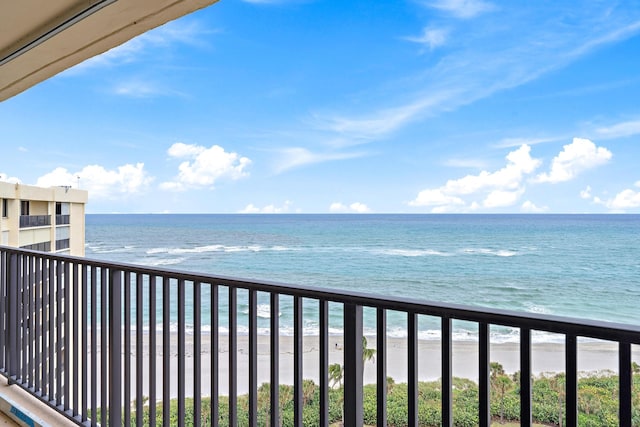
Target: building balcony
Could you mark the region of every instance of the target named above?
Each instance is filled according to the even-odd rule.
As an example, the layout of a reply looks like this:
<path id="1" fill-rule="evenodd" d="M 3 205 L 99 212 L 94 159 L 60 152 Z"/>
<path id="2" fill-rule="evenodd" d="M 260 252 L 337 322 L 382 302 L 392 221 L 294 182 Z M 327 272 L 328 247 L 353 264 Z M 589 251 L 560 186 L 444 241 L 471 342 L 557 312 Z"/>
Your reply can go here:
<path id="1" fill-rule="evenodd" d="M 19 220 L 20 224 L 20 228 L 40 227 L 47 226 L 51 225 L 51 215 L 21 215 Z"/>
<path id="2" fill-rule="evenodd" d="M 56 215 L 56 225 L 66 225 L 70 224 L 70 215 Z"/>
<path id="3" fill-rule="evenodd" d="M 71 248 L 70 247 L 70 239 L 66 238 L 68 239 L 60 239 L 55 241 L 55 250 L 58 251 Z"/>
<path id="4" fill-rule="evenodd" d="M 23 249 L 37 251 L 46 252 L 50 252 L 51 250 L 51 242 L 49 241 L 45 241 L 47 242 L 43 242 L 26 245 L 21 247 Z"/>
<path id="5" fill-rule="evenodd" d="M 330 356 L 336 354 L 335 342 L 340 342 L 340 375 L 344 426 L 363 426 L 365 407 L 363 377 L 369 352 L 364 331 L 371 331 L 367 338 L 375 347 L 374 396 L 366 402 L 368 412 L 375 407 L 375 421 L 366 424 L 388 425 L 388 371 L 397 363 L 406 373 L 406 404 L 401 410 L 407 426 L 421 426 L 419 370 L 426 365 L 438 368 L 438 425 L 454 425 L 454 397 L 459 391 L 454 382 L 454 360 L 460 357 L 453 339 L 453 322 L 466 322 L 476 329 L 474 360 L 466 362 L 476 368 L 477 391 L 469 405 L 479 426 L 489 426 L 492 421 L 491 399 L 498 392 L 492 386 L 492 328 L 512 328 L 517 339 L 515 354 L 519 374 L 513 377 L 518 389 L 517 415 L 522 425 L 533 424 L 533 363 L 537 349 L 531 341 L 536 332 L 559 334 L 563 348 L 562 400 L 558 402 L 566 426 L 578 426 L 579 409 L 578 370 L 579 341 L 585 338 L 608 341 L 614 348 L 617 370 L 617 421 L 620 426 L 632 426 L 633 404 L 632 348 L 640 344 L 640 327 L 636 326 L 482 308 L 302 286 L 253 281 L 50 254 L 0 247 L 0 374 L 79 425 L 139 425 L 157 422 L 200 425 L 280 425 L 286 415 L 288 425 L 301 426 L 308 415 L 314 425 L 330 426 L 334 374 Z M 386 323 L 388 315 L 406 317 L 406 334 L 401 358 L 395 345 L 391 345 Z M 435 351 L 426 351 L 419 339 L 419 323 L 427 319 L 438 323 L 440 334 Z M 292 313 L 293 325 L 290 338 L 283 337 L 279 318 L 283 310 Z M 340 322 L 342 335 L 330 335 L 330 322 Z M 317 336 L 304 335 L 309 322 L 318 326 Z M 308 395 L 309 378 L 317 384 L 313 396 Z M 315 400 L 314 413 L 309 415 L 310 401 Z"/>

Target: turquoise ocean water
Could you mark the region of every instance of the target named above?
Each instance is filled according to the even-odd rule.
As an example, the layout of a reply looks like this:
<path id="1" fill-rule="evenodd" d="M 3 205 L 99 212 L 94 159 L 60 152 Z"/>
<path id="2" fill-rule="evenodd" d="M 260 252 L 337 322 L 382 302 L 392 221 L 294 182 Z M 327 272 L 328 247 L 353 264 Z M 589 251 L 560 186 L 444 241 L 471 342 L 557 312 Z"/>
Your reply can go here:
<path id="1" fill-rule="evenodd" d="M 262 215 L 86 215 L 86 257 L 91 258 L 244 278 L 308 285 L 463 304 L 637 324 L 640 318 L 640 215 Z M 317 333 L 317 311 L 314 303 L 305 306 L 305 333 Z M 425 339 L 438 337 L 438 324 L 433 319 L 420 318 L 420 336 Z M 389 315 L 389 335 L 403 336 L 405 329 L 406 317 Z M 289 333 L 291 327 L 290 300 L 281 301 L 281 333 Z M 259 313 L 261 330 L 268 331 L 268 299 L 260 297 Z M 473 326 L 460 322 L 454 324 L 456 339 L 473 338 Z M 512 330 L 491 330 L 495 340 L 506 341 L 518 338 Z M 337 334 L 341 331 L 339 310 L 332 310 L 331 329 Z M 246 325 L 246 306 L 241 298 L 239 322 Z M 536 340 L 553 341 L 555 337 L 538 334 Z M 221 318 L 226 318 L 224 294 L 221 303 Z M 373 314 L 365 311 L 365 323 Z M 208 307 L 203 307 L 206 320 Z"/>

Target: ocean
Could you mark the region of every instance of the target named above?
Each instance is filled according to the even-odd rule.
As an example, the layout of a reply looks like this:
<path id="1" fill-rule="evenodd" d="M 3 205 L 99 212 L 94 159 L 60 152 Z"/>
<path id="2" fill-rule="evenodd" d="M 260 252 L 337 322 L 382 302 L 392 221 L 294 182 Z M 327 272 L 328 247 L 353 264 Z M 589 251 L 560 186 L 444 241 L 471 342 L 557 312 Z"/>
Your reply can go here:
<path id="1" fill-rule="evenodd" d="M 298 214 L 293 215 L 203 214 L 183 215 L 163 214 L 101 215 L 86 215 L 86 256 L 90 258 L 234 277 L 314 286 L 469 305 L 636 324 L 640 321 L 640 215 L 435 215 L 371 214 L 362 215 Z M 420 318 L 420 338 L 439 338 L 439 327 L 434 319 Z M 389 335 L 402 337 L 406 330 L 406 317 L 391 314 L 388 320 Z M 305 307 L 305 334 L 318 333 L 316 306 L 308 303 Z M 454 339 L 474 339 L 474 325 L 456 321 Z M 286 300 L 281 303 L 281 333 L 291 333 L 292 316 Z M 267 333 L 269 312 L 266 298 L 260 298 L 259 312 L 261 332 Z M 517 341 L 517 332 L 492 328 L 493 341 Z M 339 310 L 331 310 L 330 326 L 333 333 L 341 333 Z M 554 341 L 558 336 L 535 334 L 536 341 Z M 246 305 L 240 304 L 240 325 L 246 325 Z M 373 328 L 372 314 L 365 310 L 365 328 Z M 226 309 L 224 296 L 220 308 L 223 329 Z M 203 321 L 208 322 L 206 307 Z"/>

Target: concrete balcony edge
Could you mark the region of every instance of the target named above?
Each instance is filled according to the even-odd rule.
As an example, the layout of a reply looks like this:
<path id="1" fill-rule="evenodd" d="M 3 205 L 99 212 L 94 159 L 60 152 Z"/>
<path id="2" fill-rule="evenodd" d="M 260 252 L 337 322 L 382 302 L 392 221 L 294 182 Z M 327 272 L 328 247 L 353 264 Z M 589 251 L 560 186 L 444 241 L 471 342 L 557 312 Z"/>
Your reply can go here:
<path id="1" fill-rule="evenodd" d="M 7 379 L 3 376 L 0 376 L 0 421 L 4 415 L 19 426 L 30 427 L 54 427 L 77 426 L 75 423 L 29 394 L 18 385 L 8 385 Z"/>

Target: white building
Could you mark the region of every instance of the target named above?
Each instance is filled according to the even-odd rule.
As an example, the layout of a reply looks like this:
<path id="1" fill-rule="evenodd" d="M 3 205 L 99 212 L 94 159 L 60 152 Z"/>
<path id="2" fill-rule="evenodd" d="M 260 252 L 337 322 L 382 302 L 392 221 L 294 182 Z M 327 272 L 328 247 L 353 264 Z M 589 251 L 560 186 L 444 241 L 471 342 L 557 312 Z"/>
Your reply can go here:
<path id="1" fill-rule="evenodd" d="M 80 256 L 84 256 L 85 232 L 85 207 L 88 197 L 87 191 L 63 187 L 53 187 L 47 188 L 4 182 L 0 182 L 0 245 Z"/>

